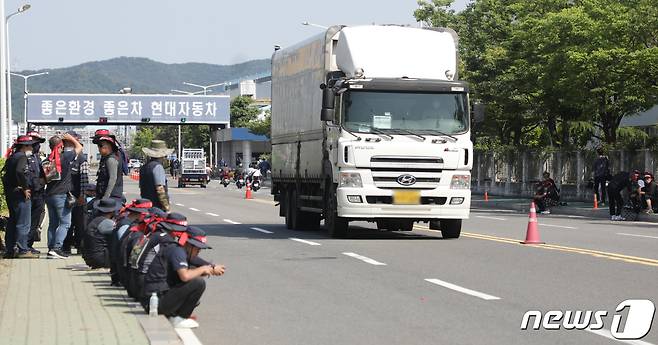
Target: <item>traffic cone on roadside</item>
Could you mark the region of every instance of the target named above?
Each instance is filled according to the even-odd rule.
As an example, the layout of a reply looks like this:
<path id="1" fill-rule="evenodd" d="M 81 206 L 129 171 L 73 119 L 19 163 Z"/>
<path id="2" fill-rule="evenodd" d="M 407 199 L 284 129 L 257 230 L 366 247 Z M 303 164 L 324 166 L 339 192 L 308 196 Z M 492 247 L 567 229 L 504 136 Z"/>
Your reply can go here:
<path id="1" fill-rule="evenodd" d="M 252 199 L 251 183 L 247 183 L 246 186 L 246 193 L 245 198 L 248 199 Z"/>
<path id="2" fill-rule="evenodd" d="M 593 207 L 594 209 L 598 209 L 598 203 L 597 196 L 598 195 L 594 194 L 594 200 Z"/>
<path id="3" fill-rule="evenodd" d="M 541 244 L 545 243 L 541 241 L 539 232 L 537 220 L 536 209 L 534 201 L 533 200 L 530 207 L 529 218 L 527 228 L 526 237 L 525 241 L 521 242 L 523 244 Z"/>
<path id="4" fill-rule="evenodd" d="M 489 197 L 488 199 L 488 193 L 489 192 L 485 191 L 484 196 L 484 201 L 488 201 Z"/>

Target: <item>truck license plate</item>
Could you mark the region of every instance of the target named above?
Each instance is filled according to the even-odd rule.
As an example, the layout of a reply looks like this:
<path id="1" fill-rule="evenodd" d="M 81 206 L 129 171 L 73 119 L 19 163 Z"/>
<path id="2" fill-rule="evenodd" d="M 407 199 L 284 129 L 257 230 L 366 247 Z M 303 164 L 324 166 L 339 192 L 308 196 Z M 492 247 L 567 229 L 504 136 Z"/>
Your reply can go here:
<path id="1" fill-rule="evenodd" d="M 420 191 L 416 190 L 393 190 L 393 203 L 400 205 L 416 205 L 420 204 Z"/>

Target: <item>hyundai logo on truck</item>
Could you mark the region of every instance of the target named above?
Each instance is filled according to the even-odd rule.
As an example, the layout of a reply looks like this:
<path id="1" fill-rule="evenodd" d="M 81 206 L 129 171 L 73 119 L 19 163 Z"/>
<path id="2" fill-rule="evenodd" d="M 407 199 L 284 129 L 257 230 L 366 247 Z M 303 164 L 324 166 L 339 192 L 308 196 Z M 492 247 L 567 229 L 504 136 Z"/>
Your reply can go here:
<path id="1" fill-rule="evenodd" d="M 405 186 L 410 186 L 416 183 L 416 177 L 412 175 L 408 174 L 406 174 L 398 176 L 397 181 L 398 184 Z"/>

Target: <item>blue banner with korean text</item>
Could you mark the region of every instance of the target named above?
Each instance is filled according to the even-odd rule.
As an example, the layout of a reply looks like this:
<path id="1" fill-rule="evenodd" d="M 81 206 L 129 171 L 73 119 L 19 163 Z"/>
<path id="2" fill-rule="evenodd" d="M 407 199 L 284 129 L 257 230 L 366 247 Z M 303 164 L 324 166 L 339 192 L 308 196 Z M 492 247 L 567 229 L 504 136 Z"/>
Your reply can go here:
<path id="1" fill-rule="evenodd" d="M 27 100 L 27 123 L 86 123 L 90 124 L 99 123 L 121 124 L 138 123 L 161 124 L 227 124 L 230 120 L 230 97 L 226 95 L 187 95 L 97 94 L 42 94 L 30 93 Z"/>

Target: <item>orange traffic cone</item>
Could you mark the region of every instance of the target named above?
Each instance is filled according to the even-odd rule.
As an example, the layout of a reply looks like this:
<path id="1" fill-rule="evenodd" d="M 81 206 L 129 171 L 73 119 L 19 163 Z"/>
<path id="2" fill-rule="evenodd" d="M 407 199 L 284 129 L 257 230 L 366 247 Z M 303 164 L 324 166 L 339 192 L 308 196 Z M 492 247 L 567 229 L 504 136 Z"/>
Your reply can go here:
<path id="1" fill-rule="evenodd" d="M 596 192 L 594 195 L 594 200 L 593 207 L 594 209 L 598 209 L 598 202 Z"/>
<path id="2" fill-rule="evenodd" d="M 537 220 L 536 209 L 534 201 L 533 200 L 530 207 L 529 218 L 527 227 L 526 240 L 520 243 L 524 244 L 541 244 L 545 243 L 541 241 L 540 238 Z"/>
<path id="3" fill-rule="evenodd" d="M 488 201 L 489 197 L 488 198 L 488 193 L 489 192 L 485 191 L 484 196 L 484 201 Z"/>
<path id="4" fill-rule="evenodd" d="M 246 186 L 246 194 L 245 198 L 248 199 L 252 199 L 251 183 L 247 183 Z"/>

